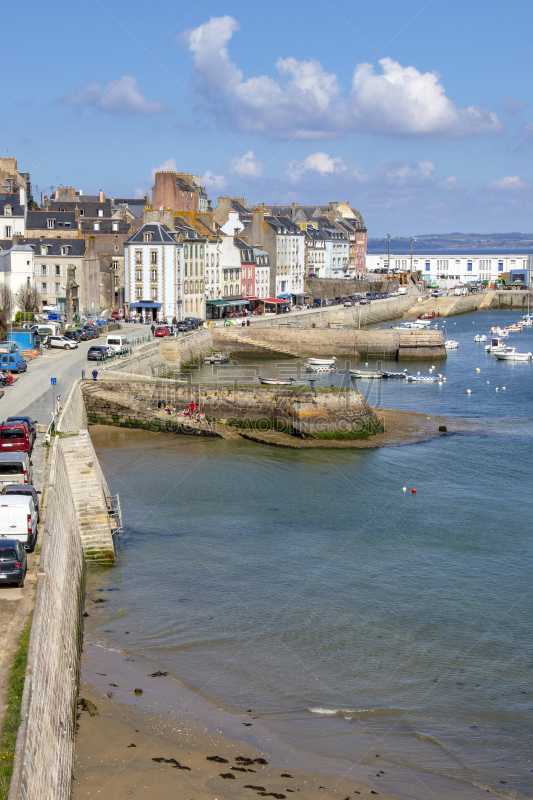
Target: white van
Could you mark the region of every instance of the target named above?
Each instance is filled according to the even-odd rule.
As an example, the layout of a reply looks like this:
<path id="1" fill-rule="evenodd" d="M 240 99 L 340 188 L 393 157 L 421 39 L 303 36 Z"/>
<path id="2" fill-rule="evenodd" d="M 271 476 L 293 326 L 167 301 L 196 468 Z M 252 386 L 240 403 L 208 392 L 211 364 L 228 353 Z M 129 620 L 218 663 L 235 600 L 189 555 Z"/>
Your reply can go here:
<path id="1" fill-rule="evenodd" d="M 399 287 L 398 291 L 397 289 L 398 295 L 406 295 L 407 293 L 407 288 L 405 287 Z"/>
<path id="2" fill-rule="evenodd" d="M 129 345 L 127 338 L 123 335 L 117 333 L 107 334 L 106 345 L 111 348 L 116 352 L 121 352 L 125 350 Z"/>
<path id="3" fill-rule="evenodd" d="M 37 326 L 36 332 L 40 335 L 59 335 L 60 331 L 60 323 L 52 321 L 51 322 Z"/>
<path id="4" fill-rule="evenodd" d="M 37 537 L 37 514 L 32 497 L 28 495 L 5 495 L 0 498 L 0 538 L 18 539 L 26 550 L 34 551 Z"/>

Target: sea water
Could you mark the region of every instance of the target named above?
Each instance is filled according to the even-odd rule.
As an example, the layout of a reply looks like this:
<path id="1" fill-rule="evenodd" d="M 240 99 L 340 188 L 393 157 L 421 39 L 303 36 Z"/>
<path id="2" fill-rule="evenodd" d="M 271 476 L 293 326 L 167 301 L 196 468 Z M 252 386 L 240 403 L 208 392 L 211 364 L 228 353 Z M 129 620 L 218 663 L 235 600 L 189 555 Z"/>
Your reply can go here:
<path id="1" fill-rule="evenodd" d="M 107 611 L 118 620 L 99 635 L 109 647 L 148 658 L 224 708 L 254 711 L 281 737 L 310 751 L 360 762 L 375 751 L 394 763 L 473 783 L 509 798 L 533 793 L 532 733 L 533 695 L 531 480 L 533 453 L 533 364 L 500 363 L 473 342 L 474 335 L 517 319 L 518 313 L 485 312 L 447 320 L 448 336 L 459 340 L 461 346 L 436 368 L 448 378 L 442 387 L 390 381 L 372 387 L 369 400 L 387 407 L 475 417 L 488 434 L 445 436 L 414 445 L 365 451 L 335 450 L 290 450 L 243 442 L 107 429 L 93 437 L 111 490 L 120 494 L 125 526 L 117 541 L 117 561 Z M 232 363 L 229 379 L 249 381 L 251 370 L 281 374 L 289 362 Z M 532 329 L 508 337 L 522 351 L 533 350 Z M 417 363 L 408 368 L 426 373 L 430 365 Z M 196 375 L 214 377 L 204 366 Z M 343 382 L 338 373 L 329 382 Z"/>

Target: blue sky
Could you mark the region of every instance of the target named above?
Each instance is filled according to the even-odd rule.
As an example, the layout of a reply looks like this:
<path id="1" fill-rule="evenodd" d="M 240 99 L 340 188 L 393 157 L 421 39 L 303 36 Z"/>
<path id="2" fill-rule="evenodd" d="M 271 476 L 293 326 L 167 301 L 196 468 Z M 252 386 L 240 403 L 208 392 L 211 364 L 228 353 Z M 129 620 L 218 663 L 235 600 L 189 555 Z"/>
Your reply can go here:
<path id="1" fill-rule="evenodd" d="M 0 155 L 12 155 L 42 191 L 61 184 L 114 196 L 135 196 L 151 189 L 153 169 L 160 167 L 202 175 L 216 207 L 218 194 L 244 195 L 250 203 L 348 201 L 361 210 L 371 236 L 457 231 L 532 231 L 533 181 L 533 103 L 530 61 L 531 0 L 509 0 L 505 3 L 448 0 L 358 3 L 334 0 L 294 0 L 290 3 L 196 2 L 89 0 L 82 5 L 58 0 L 47 6 L 30 0 L 22 17 L 15 5 L 3 10 L 4 30 L 11 29 L 9 71 L 4 70 L 3 120 L 0 129 Z"/>

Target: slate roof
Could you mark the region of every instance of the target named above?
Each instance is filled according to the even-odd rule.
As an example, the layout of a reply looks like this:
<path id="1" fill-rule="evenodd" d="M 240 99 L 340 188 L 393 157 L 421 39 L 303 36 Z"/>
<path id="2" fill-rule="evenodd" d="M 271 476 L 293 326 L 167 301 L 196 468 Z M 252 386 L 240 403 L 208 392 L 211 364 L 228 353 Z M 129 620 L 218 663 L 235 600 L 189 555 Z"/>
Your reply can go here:
<path id="1" fill-rule="evenodd" d="M 131 236 L 124 242 L 125 245 L 136 244 L 175 244 L 176 240 L 166 225 L 157 223 L 150 223 L 143 225 Z M 144 242 L 144 234 L 149 232 L 152 233 L 152 238 L 151 242 Z"/>
<path id="2" fill-rule="evenodd" d="M 99 234 L 125 234 L 129 233 L 131 226 L 130 221 L 117 219 L 112 220 L 111 218 L 97 218 L 85 219 L 83 218 L 79 220 L 82 232 L 87 235 L 91 233 Z M 99 223 L 99 230 L 94 230 L 94 224 L 95 222 Z M 118 224 L 118 230 L 113 230 L 113 224 Z"/>
<path id="3" fill-rule="evenodd" d="M 95 218 L 100 219 L 98 212 L 100 208 L 104 211 L 103 218 L 111 218 L 112 208 L 110 201 L 100 202 L 76 202 L 54 201 L 49 202 L 49 211 L 56 211 L 64 210 L 66 212 L 74 212 L 76 208 L 80 211 L 80 217 L 87 218 Z"/>
<path id="4" fill-rule="evenodd" d="M 253 251 L 253 247 L 248 243 L 242 239 L 237 236 L 234 240 L 234 244 L 240 251 L 240 257 L 241 263 L 253 263 L 254 259 Z"/>
<path id="5" fill-rule="evenodd" d="M 174 220 L 175 231 L 182 234 L 184 238 L 189 239 L 193 239 L 197 241 L 204 241 L 204 237 L 182 217 L 176 216 Z"/>
<path id="6" fill-rule="evenodd" d="M 55 219 L 55 229 L 69 228 L 73 230 L 78 230 L 78 223 L 73 212 L 45 211 L 28 211 L 26 221 L 26 229 L 48 229 L 47 219 Z"/>
<path id="7" fill-rule="evenodd" d="M 24 206 L 20 205 L 20 197 L 19 193 L 0 193 L 0 216 L 4 216 L 4 208 L 7 204 L 12 207 L 12 214 L 9 216 L 18 217 L 24 216 Z"/>
<path id="8" fill-rule="evenodd" d="M 284 216 L 277 217 L 265 215 L 264 219 L 275 231 L 279 235 L 283 235 L 283 230 L 287 229 L 288 233 L 284 235 L 302 235 L 303 233 L 290 217 Z"/>
<path id="9" fill-rule="evenodd" d="M 68 257 L 61 255 L 61 247 L 70 246 L 69 257 L 81 257 L 85 254 L 86 244 L 84 239 L 68 239 L 64 238 L 60 239 L 48 238 L 23 238 L 19 239 L 19 245 L 26 245 L 30 246 L 37 257 L 42 255 L 40 250 L 41 246 L 46 246 L 48 250 L 46 256 L 51 256 Z M 0 245 L 2 251 L 13 249 L 13 240 L 1 240 Z"/>

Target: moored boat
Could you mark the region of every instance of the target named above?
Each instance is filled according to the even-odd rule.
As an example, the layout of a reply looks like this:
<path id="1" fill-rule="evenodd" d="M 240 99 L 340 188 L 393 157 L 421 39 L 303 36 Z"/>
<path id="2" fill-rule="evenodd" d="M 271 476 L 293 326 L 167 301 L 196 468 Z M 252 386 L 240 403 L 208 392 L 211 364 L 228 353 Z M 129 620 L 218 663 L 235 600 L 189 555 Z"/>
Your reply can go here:
<path id="1" fill-rule="evenodd" d="M 203 359 L 203 363 L 208 364 L 227 363 L 230 359 L 229 353 L 225 352 L 218 352 L 211 355 L 212 356 L 208 356 Z"/>
<path id="2" fill-rule="evenodd" d="M 323 364 L 313 364 L 309 363 L 305 366 L 307 371 L 320 372 L 333 372 L 337 370 L 333 365 Z"/>
<path id="3" fill-rule="evenodd" d="M 308 358 L 308 365 L 321 366 L 328 366 L 333 367 L 334 363 L 339 360 L 334 357 L 326 359 Z"/>
<path id="4" fill-rule="evenodd" d="M 270 378 L 258 376 L 260 383 L 264 385 L 277 385 L 284 386 L 291 385 L 296 380 L 293 378 Z"/>
<path id="5" fill-rule="evenodd" d="M 532 360 L 533 355 L 531 352 L 525 353 L 518 353 L 515 347 L 506 347 L 501 350 L 495 350 L 493 353 L 497 359 L 507 361 L 514 361 L 527 362 Z"/>
<path id="6" fill-rule="evenodd" d="M 366 369 L 350 369 L 349 372 L 352 377 L 360 379 L 380 379 L 384 377 L 383 373 L 381 371 Z"/>
<path id="7" fill-rule="evenodd" d="M 457 349 L 459 346 L 459 342 L 455 340 L 450 339 L 446 339 L 444 343 L 445 349 L 449 350 L 450 349 Z"/>
<path id="8" fill-rule="evenodd" d="M 407 369 L 402 372 L 396 372 L 382 371 L 382 377 L 388 379 L 397 379 L 406 378 L 407 373 Z"/>
<path id="9" fill-rule="evenodd" d="M 414 375 L 406 375 L 406 380 L 409 382 L 427 382 L 425 383 L 437 382 L 442 379 L 438 376 Z"/>
<path id="10" fill-rule="evenodd" d="M 475 343 L 482 343 L 486 341 L 487 339 L 486 335 L 482 334 L 483 335 L 476 335 L 474 339 Z"/>
<path id="11" fill-rule="evenodd" d="M 521 326 L 518 322 L 514 324 L 509 326 L 506 326 L 505 330 L 509 332 L 517 332 L 521 331 Z"/>
<path id="12" fill-rule="evenodd" d="M 492 337 L 490 343 L 485 347 L 485 351 L 491 353 L 500 350 L 505 349 L 506 346 L 505 343 L 501 337 Z"/>

